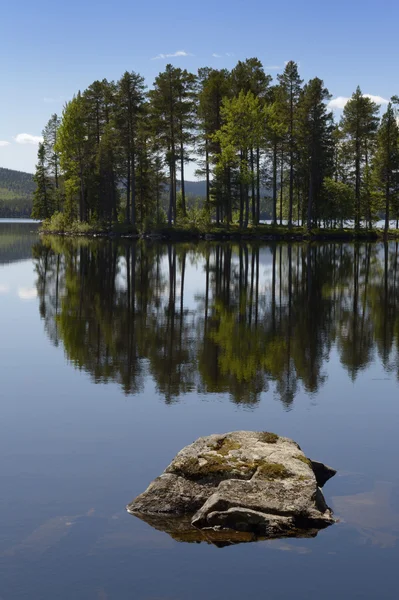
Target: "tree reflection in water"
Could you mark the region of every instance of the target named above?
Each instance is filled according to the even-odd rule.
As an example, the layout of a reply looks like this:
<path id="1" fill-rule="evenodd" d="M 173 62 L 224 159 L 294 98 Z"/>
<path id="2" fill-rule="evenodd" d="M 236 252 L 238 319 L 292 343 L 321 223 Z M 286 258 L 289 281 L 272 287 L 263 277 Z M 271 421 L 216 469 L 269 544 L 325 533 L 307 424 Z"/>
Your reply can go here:
<path id="1" fill-rule="evenodd" d="M 68 360 L 78 368 L 88 371 L 96 382 L 117 381 L 127 395 L 143 391 L 146 378 L 150 376 L 167 403 L 177 401 L 181 395 L 194 390 L 203 393 L 228 393 L 234 402 L 255 405 L 270 387 L 288 409 L 301 387 L 309 393 L 316 393 L 326 380 L 325 364 L 335 346 L 342 364 L 352 379 L 370 364 L 377 352 L 385 369 L 398 372 L 399 321 L 396 308 L 398 297 L 398 243 L 364 244 L 274 244 L 267 246 L 225 243 L 181 244 L 74 240 L 46 237 L 33 248 L 41 316 L 48 334 L 55 345 L 62 343 Z M 187 303 L 186 276 L 195 266 L 204 272 L 204 284 Z"/>

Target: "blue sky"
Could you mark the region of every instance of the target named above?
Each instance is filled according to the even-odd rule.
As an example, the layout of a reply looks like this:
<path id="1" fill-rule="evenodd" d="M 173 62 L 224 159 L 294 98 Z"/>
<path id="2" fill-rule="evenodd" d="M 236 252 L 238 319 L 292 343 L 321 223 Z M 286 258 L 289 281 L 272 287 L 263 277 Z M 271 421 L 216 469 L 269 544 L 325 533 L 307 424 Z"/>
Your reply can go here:
<path id="1" fill-rule="evenodd" d="M 334 97 L 349 97 L 359 83 L 364 93 L 387 99 L 399 91 L 396 75 L 398 55 L 397 28 L 399 13 L 399 3 L 392 0 L 383 0 L 379 3 L 368 0 L 294 1 L 241 0 L 161 1 L 138 3 L 133 0 L 96 1 L 16 0 L 3 3 L 0 17 L 1 61 L 0 113 L 0 166 L 29 171 L 34 171 L 38 138 L 45 123 L 53 112 L 61 113 L 63 104 L 79 89 L 83 89 L 96 79 L 116 79 L 126 70 L 135 70 L 145 76 L 148 86 L 168 62 L 192 70 L 205 65 L 232 68 L 238 60 L 257 56 L 273 76 L 283 69 L 285 61 L 293 59 L 299 63 L 301 76 L 306 80 L 315 76 L 321 77 Z M 156 56 L 179 53 L 185 55 L 155 58 Z"/>

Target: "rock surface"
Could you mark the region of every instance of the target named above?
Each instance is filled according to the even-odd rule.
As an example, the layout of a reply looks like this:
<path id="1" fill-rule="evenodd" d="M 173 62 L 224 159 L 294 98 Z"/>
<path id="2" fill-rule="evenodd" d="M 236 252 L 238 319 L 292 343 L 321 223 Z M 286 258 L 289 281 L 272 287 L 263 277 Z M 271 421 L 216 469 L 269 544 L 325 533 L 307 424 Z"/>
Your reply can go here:
<path id="1" fill-rule="evenodd" d="M 212 541 L 212 532 L 218 532 L 215 538 L 220 539 L 220 532 L 248 532 L 264 538 L 311 535 L 334 522 L 331 511 L 327 506 L 320 488 L 336 471 L 320 463 L 308 460 L 298 445 L 293 440 L 265 432 L 238 431 L 221 435 L 217 434 L 201 438 L 179 452 L 162 475 L 154 480 L 143 494 L 138 496 L 127 508 L 129 512 L 149 522 L 154 521 L 159 529 L 170 530 L 173 523 L 194 539 L 192 532 L 195 528 L 207 533 L 204 539 Z M 182 517 L 184 526 L 179 525 L 172 517 Z M 162 522 L 168 524 L 163 529 Z"/>

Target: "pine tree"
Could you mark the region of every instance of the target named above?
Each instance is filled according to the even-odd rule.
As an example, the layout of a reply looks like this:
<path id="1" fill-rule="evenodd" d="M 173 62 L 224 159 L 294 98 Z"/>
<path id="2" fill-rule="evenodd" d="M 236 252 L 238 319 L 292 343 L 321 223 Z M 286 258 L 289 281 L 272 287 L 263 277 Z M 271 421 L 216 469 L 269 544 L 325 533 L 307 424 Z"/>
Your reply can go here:
<path id="1" fill-rule="evenodd" d="M 182 216 L 186 217 L 186 196 L 185 191 L 184 168 L 185 165 L 190 159 L 187 149 L 193 144 L 194 140 L 193 132 L 196 126 L 196 101 L 195 91 L 197 79 L 195 75 L 190 73 L 186 69 L 179 72 L 179 94 L 177 110 L 178 122 L 179 125 L 178 130 L 179 156 L 180 166 L 180 182 L 181 200 Z"/>
<path id="2" fill-rule="evenodd" d="M 131 72 L 125 72 L 121 79 L 117 82 L 116 101 L 116 126 L 119 133 L 119 140 L 122 151 L 122 158 L 121 173 L 123 181 L 126 187 L 126 221 L 135 225 L 136 217 L 136 149 L 138 132 L 140 125 L 140 121 L 143 115 L 143 111 L 145 96 L 145 86 L 143 77 L 133 71 Z"/>
<path id="3" fill-rule="evenodd" d="M 399 130 L 394 109 L 392 103 L 390 102 L 385 113 L 382 118 L 380 126 L 377 135 L 377 146 L 375 156 L 373 162 L 373 172 L 376 188 L 384 198 L 385 220 L 385 234 L 388 232 L 391 209 L 397 209 L 399 202 Z M 395 210 L 395 217 L 398 218 L 398 214 Z"/>
<path id="4" fill-rule="evenodd" d="M 58 131 L 61 121 L 57 114 L 53 114 L 46 125 L 43 131 L 43 143 L 45 147 L 45 152 L 47 169 L 49 174 L 53 180 L 55 191 L 55 203 L 57 210 L 60 210 L 61 204 L 60 175 L 60 171 L 59 156 L 55 149 L 57 142 Z"/>
<path id="5" fill-rule="evenodd" d="M 283 99 L 285 106 L 285 120 L 287 125 L 288 135 L 289 181 L 289 199 L 288 222 L 288 226 L 292 228 L 293 208 L 294 182 L 294 166 L 296 141 L 297 108 L 300 96 L 302 80 L 300 79 L 298 71 L 298 65 L 293 61 L 289 61 L 286 65 L 284 72 L 278 76 L 279 83 L 282 91 Z"/>
<path id="6" fill-rule="evenodd" d="M 110 160 L 116 155 L 110 149 L 110 145 L 108 139 L 113 137 L 111 131 L 114 127 L 116 95 L 116 88 L 115 83 L 105 80 L 93 82 L 84 92 L 82 96 L 83 100 L 84 117 L 87 133 L 87 142 L 86 147 L 89 170 L 85 173 L 89 180 L 89 184 L 86 189 L 87 193 L 86 200 L 89 216 L 100 220 L 109 219 L 111 214 L 115 215 L 116 183 L 116 162 Z M 104 161 L 104 149 L 100 146 L 105 143 L 107 138 L 107 159 Z"/>
<path id="7" fill-rule="evenodd" d="M 284 117 L 284 106 L 282 100 L 282 95 L 280 86 L 274 86 L 271 91 L 271 103 L 266 105 L 265 114 L 265 149 L 270 156 L 269 165 L 271 162 L 271 177 L 270 177 L 272 189 L 272 222 L 277 225 L 277 204 L 278 188 L 282 193 L 282 179 L 279 186 L 278 177 L 279 164 L 281 168 L 283 172 L 283 164 L 280 165 L 284 156 L 284 151 L 287 140 L 287 126 Z M 282 220 L 282 207 L 280 207 L 280 220 Z"/>
<path id="8" fill-rule="evenodd" d="M 58 131 L 56 150 L 60 158 L 60 165 L 65 178 L 66 205 L 65 210 L 68 219 L 70 220 L 78 217 L 80 221 L 86 221 L 90 218 L 87 199 L 91 168 L 85 105 L 82 95 L 78 93 L 64 108 L 61 124 Z"/>
<path id="9" fill-rule="evenodd" d="M 307 207 L 306 218 L 308 230 L 317 220 L 317 216 L 321 214 L 322 187 L 324 178 L 332 175 L 333 169 L 333 114 L 327 110 L 326 103 L 331 97 L 322 80 L 314 78 L 305 85 L 298 104 L 299 121 L 298 130 L 298 139 L 301 152 L 304 180 L 302 184 L 307 197 Z"/>
<path id="10" fill-rule="evenodd" d="M 40 143 L 38 150 L 38 162 L 36 166 L 36 171 L 34 176 L 34 180 L 36 184 L 36 188 L 33 199 L 32 218 L 41 220 L 50 218 L 54 212 L 54 186 L 51 180 L 48 172 L 46 150 L 44 143 Z"/>
<path id="11" fill-rule="evenodd" d="M 165 152 L 165 159 L 169 169 L 169 201 L 168 220 L 169 224 L 177 221 L 177 162 L 180 161 L 181 183 L 183 202 L 182 210 L 184 215 L 185 209 L 184 184 L 184 163 L 189 158 L 187 154 L 187 146 L 191 141 L 191 132 L 194 126 L 193 120 L 194 110 L 193 94 L 196 79 L 194 75 L 168 64 L 164 72 L 160 73 L 155 80 L 154 87 L 149 93 L 152 113 L 155 120 L 160 142 Z"/>
<path id="12" fill-rule="evenodd" d="M 219 223 L 220 212 L 223 207 L 223 186 L 226 174 L 222 174 L 222 180 L 215 177 L 212 166 L 217 163 L 217 158 L 220 153 L 220 143 L 214 139 L 215 133 L 220 129 L 222 122 L 221 111 L 223 99 L 229 95 L 230 91 L 229 73 L 226 69 L 220 70 L 205 68 L 198 71 L 198 114 L 199 134 L 197 140 L 197 145 L 198 151 L 204 158 L 203 168 L 197 171 L 201 175 L 205 175 L 206 185 L 206 206 L 209 211 L 211 200 L 211 188 L 213 188 L 214 202 L 216 206 L 216 219 Z M 213 180 L 211 185 L 211 176 L 213 173 Z"/>
<path id="13" fill-rule="evenodd" d="M 264 128 L 264 113 L 261 108 L 259 99 L 254 96 L 252 92 L 240 92 L 238 96 L 224 101 L 222 108 L 223 125 L 215 135 L 215 139 L 221 144 L 220 166 L 237 167 L 239 172 L 240 203 L 239 201 L 240 225 L 246 227 L 249 221 L 249 186 L 253 180 L 253 175 L 250 162 L 250 150 L 259 145 Z"/>
<path id="14" fill-rule="evenodd" d="M 378 126 L 378 117 L 379 107 L 373 101 L 362 94 L 360 87 L 359 86 L 345 106 L 340 124 L 344 140 L 344 148 L 347 159 L 351 164 L 354 182 L 355 196 L 355 226 L 359 228 L 362 215 L 361 206 L 362 195 L 364 184 L 370 157 Z M 370 222 L 371 216 L 370 198 L 367 195 L 365 215 Z"/>
<path id="15" fill-rule="evenodd" d="M 259 99 L 262 107 L 270 100 L 271 96 L 269 85 L 270 85 L 272 78 L 264 72 L 263 66 L 260 60 L 256 58 L 251 58 L 242 62 L 240 60 L 231 72 L 231 86 L 233 95 L 237 95 L 241 92 L 247 93 L 251 92 L 255 97 Z M 258 223 L 260 212 L 260 179 L 261 175 L 260 160 L 260 146 L 258 145 L 250 150 L 251 188 L 252 212 L 252 219 L 253 223 Z"/>

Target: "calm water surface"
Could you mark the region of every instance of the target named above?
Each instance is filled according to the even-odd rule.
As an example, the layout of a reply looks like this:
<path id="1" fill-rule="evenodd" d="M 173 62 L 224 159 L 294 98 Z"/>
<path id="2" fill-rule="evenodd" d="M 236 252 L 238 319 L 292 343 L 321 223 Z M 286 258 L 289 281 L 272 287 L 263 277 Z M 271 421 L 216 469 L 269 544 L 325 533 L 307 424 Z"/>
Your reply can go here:
<path id="1" fill-rule="evenodd" d="M 0 599 L 175 600 L 265 598 L 397 598 L 397 567 L 399 559 L 399 386 L 399 260 L 397 244 L 240 246 L 231 244 L 171 245 L 100 241 L 74 243 L 62 238 L 39 240 L 33 224 L 0 224 L 0 483 Z M 159 475 L 178 450 L 201 435 L 238 429 L 270 430 L 294 438 L 308 455 L 336 467 L 340 473 L 325 486 L 325 496 L 341 522 L 319 533 L 316 538 L 254 543 L 220 548 L 211 545 L 181 543 L 126 513 L 125 505 Z"/>

